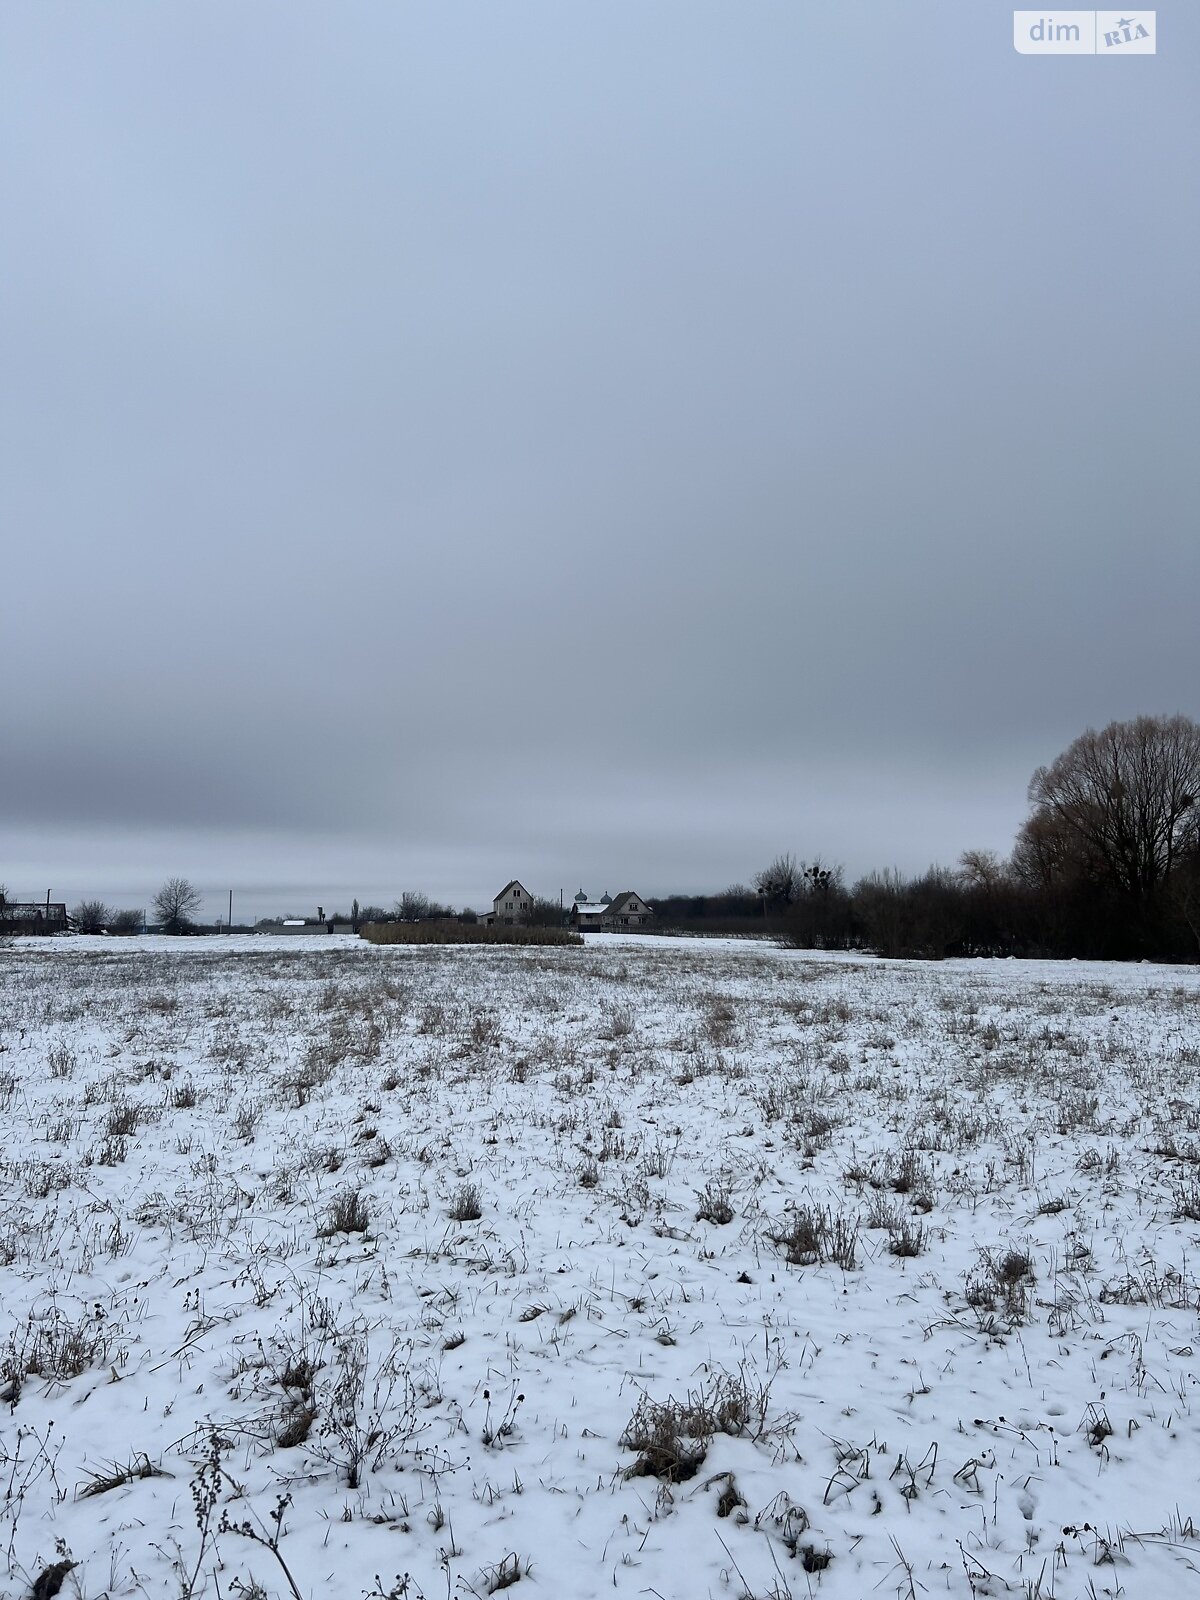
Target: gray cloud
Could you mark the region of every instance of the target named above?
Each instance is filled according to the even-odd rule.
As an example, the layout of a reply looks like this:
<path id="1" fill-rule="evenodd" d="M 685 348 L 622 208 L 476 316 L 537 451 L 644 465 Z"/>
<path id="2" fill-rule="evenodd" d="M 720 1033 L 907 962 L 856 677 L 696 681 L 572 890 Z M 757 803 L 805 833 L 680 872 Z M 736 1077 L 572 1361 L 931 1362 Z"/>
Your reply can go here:
<path id="1" fill-rule="evenodd" d="M 1158 57 L 1116 64 L 1015 56 L 1004 6 L 625 5 L 375 6 L 128 5 L 90 13 L 46 0 L 0 21 L 0 125 L 8 234 L 2 267 L 5 667 L 1 693 L 0 877 L 151 882 L 195 852 L 215 891 L 233 864 L 264 896 L 422 880 L 431 892 L 479 902 L 513 869 L 543 887 L 585 875 L 657 888 L 722 886 L 782 846 L 867 866 L 949 859 L 967 844 L 1008 845 L 1030 772 L 1091 721 L 1196 706 L 1196 395 L 1195 16 L 1173 14 Z"/>

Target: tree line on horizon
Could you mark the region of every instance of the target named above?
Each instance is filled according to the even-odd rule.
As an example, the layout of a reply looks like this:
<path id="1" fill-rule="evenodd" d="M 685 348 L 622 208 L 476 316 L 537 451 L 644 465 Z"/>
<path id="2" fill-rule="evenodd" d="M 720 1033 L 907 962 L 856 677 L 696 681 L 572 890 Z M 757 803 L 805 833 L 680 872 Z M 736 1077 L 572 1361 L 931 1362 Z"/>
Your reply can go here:
<path id="1" fill-rule="evenodd" d="M 967 850 L 954 867 L 935 866 L 911 878 L 893 870 L 871 872 L 848 887 L 841 868 L 780 855 L 747 886 L 736 885 L 716 896 L 662 896 L 654 902 L 660 925 L 735 933 L 768 928 L 799 948 L 864 949 L 895 957 L 1000 956 L 1194 960 L 1200 952 L 1200 724 L 1182 715 L 1138 718 L 1083 733 L 1054 762 L 1035 771 L 1028 789 L 1030 810 L 1007 861 L 989 850 Z"/>
<path id="2" fill-rule="evenodd" d="M 953 867 L 935 866 L 910 878 L 893 869 L 872 872 L 847 886 L 842 868 L 781 853 L 747 885 L 734 885 L 717 894 L 654 897 L 657 930 L 774 935 L 800 948 L 861 949 L 892 957 L 1000 956 L 1194 960 L 1200 952 L 1200 724 L 1182 715 L 1116 722 L 1080 735 L 1054 762 L 1035 771 L 1028 790 L 1030 810 L 1007 861 L 990 850 L 967 850 Z M 459 912 L 417 891 L 406 891 L 388 908 L 358 905 L 327 920 L 358 929 L 370 923 L 478 920 L 469 907 Z M 151 903 L 158 926 L 175 935 L 199 931 L 200 895 L 188 879 L 168 878 Z M 114 911 L 99 900 L 84 900 L 70 912 L 78 933 L 136 934 L 145 923 L 141 911 Z M 536 896 L 531 921 L 549 928 L 565 918 L 559 902 Z M 278 926 L 281 919 L 263 919 L 256 927 Z"/>

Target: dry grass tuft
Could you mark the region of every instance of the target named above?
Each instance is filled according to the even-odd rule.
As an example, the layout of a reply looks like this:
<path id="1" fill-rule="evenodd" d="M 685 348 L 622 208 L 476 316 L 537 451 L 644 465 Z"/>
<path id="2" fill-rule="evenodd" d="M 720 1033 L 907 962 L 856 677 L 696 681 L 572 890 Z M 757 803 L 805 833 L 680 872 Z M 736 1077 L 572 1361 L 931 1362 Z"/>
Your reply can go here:
<path id="1" fill-rule="evenodd" d="M 805 1266 L 832 1263 L 847 1271 L 854 1270 L 857 1265 L 857 1249 L 859 1234 L 859 1220 L 846 1214 L 809 1206 L 801 1206 L 788 1210 L 778 1230 L 767 1234 L 772 1243 L 783 1250 L 790 1265 Z"/>
<path id="2" fill-rule="evenodd" d="M 77 1491 L 76 1497 L 80 1499 L 92 1498 L 139 1480 L 170 1476 L 162 1467 L 151 1462 L 145 1454 L 141 1453 L 134 1456 L 127 1465 L 123 1466 L 113 1463 L 109 1471 L 89 1474 L 89 1481 Z"/>
<path id="3" fill-rule="evenodd" d="M 482 1199 L 479 1187 L 473 1183 L 463 1183 L 452 1194 L 448 1208 L 448 1214 L 453 1221 L 458 1222 L 478 1221 L 482 1216 Z"/>
<path id="4" fill-rule="evenodd" d="M 621 1437 L 622 1446 L 639 1452 L 638 1460 L 625 1472 L 625 1477 L 652 1476 L 667 1484 L 685 1482 L 697 1474 L 713 1438 L 720 1432 L 735 1437 L 746 1431 L 755 1409 L 745 1380 L 740 1375 L 718 1374 L 708 1392 L 691 1392 L 682 1400 L 672 1397 L 660 1403 L 643 1394 Z"/>
<path id="5" fill-rule="evenodd" d="M 325 1221 L 319 1231 L 319 1237 L 327 1238 L 343 1233 L 367 1233 L 370 1223 L 370 1203 L 360 1190 L 346 1189 L 334 1196 L 327 1209 Z"/>

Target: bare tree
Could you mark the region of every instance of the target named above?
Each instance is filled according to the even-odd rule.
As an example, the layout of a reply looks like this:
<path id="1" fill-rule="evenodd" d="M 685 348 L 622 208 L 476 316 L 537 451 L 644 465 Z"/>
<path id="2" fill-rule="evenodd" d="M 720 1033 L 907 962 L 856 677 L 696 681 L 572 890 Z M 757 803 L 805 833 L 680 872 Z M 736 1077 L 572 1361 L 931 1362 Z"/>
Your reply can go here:
<path id="1" fill-rule="evenodd" d="M 115 935 L 132 935 L 140 932 L 145 920 L 144 911 L 135 909 L 124 909 L 111 912 L 108 921 L 108 932 Z"/>
<path id="2" fill-rule="evenodd" d="M 555 927 L 562 926 L 564 919 L 564 910 L 560 902 L 535 894 L 529 914 L 529 920 L 532 926 Z"/>
<path id="3" fill-rule="evenodd" d="M 868 945 L 880 954 L 893 957 L 942 959 L 963 936 L 962 889 L 952 871 L 932 865 L 920 878 L 906 879 L 895 869 L 870 874 L 855 886 L 854 897 L 865 927 Z"/>
<path id="4" fill-rule="evenodd" d="M 788 853 L 777 856 L 770 864 L 756 875 L 754 882 L 755 891 L 768 903 L 785 907 L 790 906 L 797 895 L 800 885 L 800 869 L 793 854 Z"/>
<path id="5" fill-rule="evenodd" d="M 71 913 L 71 920 L 77 933 L 88 935 L 96 935 L 106 931 L 112 914 L 109 907 L 99 900 L 87 900 L 79 903 Z"/>
<path id="6" fill-rule="evenodd" d="M 984 891 L 992 891 L 1004 882 L 1006 875 L 1005 865 L 994 850 L 980 848 L 972 848 L 963 851 L 959 858 L 958 878 L 968 888 Z"/>
<path id="7" fill-rule="evenodd" d="M 452 906 L 443 904 L 420 892 L 414 891 L 405 891 L 393 905 L 391 919 L 410 922 L 437 920 L 453 920 L 457 914 Z"/>
<path id="8" fill-rule="evenodd" d="M 1145 908 L 1169 875 L 1195 829 L 1196 808 L 1200 797 L 1200 724 L 1180 715 L 1111 723 L 1099 733 L 1089 728 L 1049 766 L 1037 769 L 1029 786 L 1029 799 L 1034 809 L 1024 831 L 1034 836 L 1026 841 L 1026 854 L 1074 857 L 1074 865 L 1105 880 L 1123 899 Z"/>
<path id="9" fill-rule="evenodd" d="M 1036 811 L 1022 825 L 1017 834 L 1009 866 L 1015 879 L 1027 889 L 1039 892 L 1097 878 L 1100 874 L 1100 864 L 1094 853 L 1059 819 L 1048 811 Z"/>
<path id="10" fill-rule="evenodd" d="M 393 915 L 401 921 L 414 922 L 429 917 L 431 909 L 431 902 L 428 896 L 416 891 L 404 891 L 393 907 Z"/>
<path id="11" fill-rule="evenodd" d="M 171 878 L 166 881 L 155 896 L 152 902 L 156 918 L 162 925 L 165 932 L 173 934 L 182 934 L 189 931 L 201 904 L 201 896 L 191 883 L 183 878 Z"/>
<path id="12" fill-rule="evenodd" d="M 1175 907 L 1200 949 L 1200 827 L 1198 827 L 1187 850 L 1172 876 L 1171 887 Z"/>
<path id="13" fill-rule="evenodd" d="M 819 856 L 811 863 L 803 861 L 799 864 L 794 900 L 784 920 L 785 936 L 799 948 L 826 948 L 848 944 L 853 932 L 853 917 L 851 901 L 844 884 L 842 868 L 837 865 L 827 867 Z"/>
<path id="14" fill-rule="evenodd" d="M 873 872 L 859 881 L 854 888 L 854 897 L 859 913 L 863 920 L 867 942 L 879 955 L 898 956 L 909 954 L 912 945 L 907 904 L 907 882 L 896 868 Z"/>

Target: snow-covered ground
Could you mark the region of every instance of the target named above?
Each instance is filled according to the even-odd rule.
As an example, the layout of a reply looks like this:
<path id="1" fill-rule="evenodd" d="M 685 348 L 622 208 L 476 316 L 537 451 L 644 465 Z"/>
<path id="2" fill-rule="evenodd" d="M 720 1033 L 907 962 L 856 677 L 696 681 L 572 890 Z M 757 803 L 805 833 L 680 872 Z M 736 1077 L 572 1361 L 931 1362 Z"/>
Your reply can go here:
<path id="1" fill-rule="evenodd" d="M 979 962 L 920 965 L 777 951 L 765 944 L 593 937 L 584 949 L 378 948 L 343 938 L 19 942 L 0 952 L 0 1597 L 54 1594 L 73 1596 L 465 1597 L 516 1586 L 519 1595 L 660 1597 L 1181 1596 L 1200 1592 L 1200 982 L 1196 969 Z"/>

